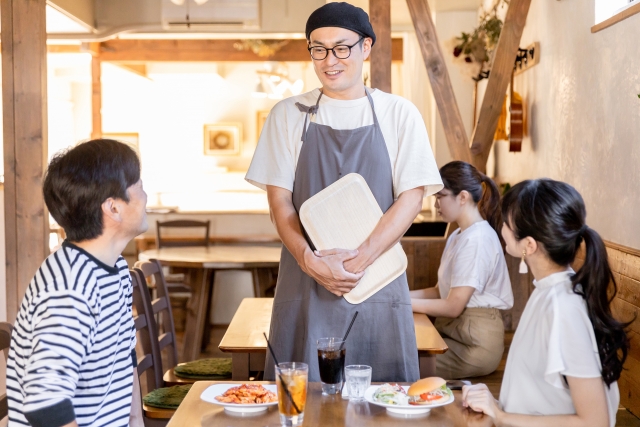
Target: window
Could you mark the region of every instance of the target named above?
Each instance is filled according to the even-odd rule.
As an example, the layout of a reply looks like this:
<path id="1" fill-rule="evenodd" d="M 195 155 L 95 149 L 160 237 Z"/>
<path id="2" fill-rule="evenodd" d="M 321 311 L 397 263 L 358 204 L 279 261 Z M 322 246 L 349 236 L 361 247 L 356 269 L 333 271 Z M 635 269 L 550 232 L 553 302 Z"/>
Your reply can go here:
<path id="1" fill-rule="evenodd" d="M 595 25 L 592 29 L 592 32 L 597 32 L 635 14 L 640 12 L 640 0 L 595 0 Z"/>

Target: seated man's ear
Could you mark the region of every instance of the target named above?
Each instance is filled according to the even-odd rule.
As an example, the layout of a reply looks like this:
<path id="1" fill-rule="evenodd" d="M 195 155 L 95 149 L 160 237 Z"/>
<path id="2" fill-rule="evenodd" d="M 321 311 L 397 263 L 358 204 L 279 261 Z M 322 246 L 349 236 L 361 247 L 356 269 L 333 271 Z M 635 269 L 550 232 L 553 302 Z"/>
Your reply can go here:
<path id="1" fill-rule="evenodd" d="M 102 209 L 103 215 L 105 219 L 105 226 L 107 221 L 118 223 L 122 223 L 122 210 L 121 203 L 124 203 L 124 201 L 117 199 L 111 198 L 107 198 L 102 204 Z"/>

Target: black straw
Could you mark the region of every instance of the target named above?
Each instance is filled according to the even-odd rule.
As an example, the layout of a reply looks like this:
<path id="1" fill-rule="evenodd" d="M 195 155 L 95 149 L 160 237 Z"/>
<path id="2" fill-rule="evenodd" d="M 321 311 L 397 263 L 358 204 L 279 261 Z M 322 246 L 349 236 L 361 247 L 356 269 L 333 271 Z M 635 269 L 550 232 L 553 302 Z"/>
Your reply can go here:
<path id="1" fill-rule="evenodd" d="M 341 351 L 346 341 L 350 331 L 355 321 L 358 314 L 358 311 L 356 311 L 349 326 L 345 335 L 342 341 L 343 341 L 340 347 L 340 349 Z"/>
<path id="2" fill-rule="evenodd" d="M 284 381 L 280 373 L 278 373 L 278 375 L 286 395 L 287 395 L 298 414 L 301 414 L 301 412 L 294 401 L 288 389 L 287 385 Z M 279 365 L 277 359 L 269 341 L 266 335 L 267 334 L 263 332 L 263 336 L 264 336 L 268 346 L 268 348 L 271 354 L 276 366 Z"/>

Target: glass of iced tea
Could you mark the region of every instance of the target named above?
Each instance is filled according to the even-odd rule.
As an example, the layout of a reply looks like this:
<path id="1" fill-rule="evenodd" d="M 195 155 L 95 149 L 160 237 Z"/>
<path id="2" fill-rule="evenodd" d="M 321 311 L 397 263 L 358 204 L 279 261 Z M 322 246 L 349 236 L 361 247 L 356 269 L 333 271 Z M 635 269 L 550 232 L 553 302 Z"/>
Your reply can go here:
<path id="1" fill-rule="evenodd" d="M 321 338 L 317 342 L 317 347 L 319 371 L 322 384 L 322 394 L 329 395 L 340 393 L 344 379 L 344 370 L 346 350 L 342 338 L 334 337 Z"/>
<path id="2" fill-rule="evenodd" d="M 276 364 L 276 380 L 278 393 L 278 405 L 280 416 L 281 426 L 299 426 L 303 424 L 304 410 L 306 401 L 308 378 L 308 365 L 304 363 L 294 362 Z"/>

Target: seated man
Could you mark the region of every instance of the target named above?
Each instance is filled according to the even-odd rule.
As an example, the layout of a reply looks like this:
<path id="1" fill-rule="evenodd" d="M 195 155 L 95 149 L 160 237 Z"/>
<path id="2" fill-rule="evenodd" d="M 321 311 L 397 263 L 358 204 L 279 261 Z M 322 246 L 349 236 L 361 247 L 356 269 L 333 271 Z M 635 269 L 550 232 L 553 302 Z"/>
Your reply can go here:
<path id="1" fill-rule="evenodd" d="M 60 248 L 46 259 L 28 286 L 15 323 L 7 366 L 7 389 L 10 426 L 24 425 L 54 427 L 67 426 L 127 426 L 142 426 L 138 378 L 135 372 L 135 329 L 132 314 L 132 286 L 127 263 L 120 254 L 130 240 L 147 229 L 146 196 L 140 178 L 140 162 L 135 152 L 125 144 L 110 140 L 91 140 L 55 156 L 50 164 L 44 180 L 43 191 L 46 204 L 53 217 L 66 232 L 67 239 Z"/>

